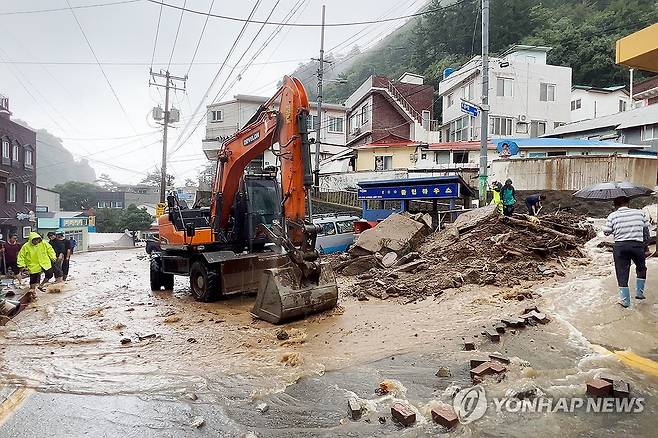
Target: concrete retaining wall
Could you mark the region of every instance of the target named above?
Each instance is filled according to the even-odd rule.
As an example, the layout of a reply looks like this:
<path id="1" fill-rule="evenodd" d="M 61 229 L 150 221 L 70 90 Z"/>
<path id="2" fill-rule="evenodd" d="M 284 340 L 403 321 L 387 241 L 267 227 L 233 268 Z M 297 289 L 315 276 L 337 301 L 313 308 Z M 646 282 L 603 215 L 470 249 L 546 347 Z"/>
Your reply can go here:
<path id="1" fill-rule="evenodd" d="M 654 187 L 656 183 L 657 162 L 656 158 L 633 157 L 623 156 L 568 156 L 560 157 L 521 159 L 512 159 L 496 160 L 492 162 L 489 181 L 498 181 L 503 182 L 508 178 L 512 179 L 514 185 L 517 190 L 577 190 L 592 184 L 608 181 L 630 181 L 648 187 Z"/>

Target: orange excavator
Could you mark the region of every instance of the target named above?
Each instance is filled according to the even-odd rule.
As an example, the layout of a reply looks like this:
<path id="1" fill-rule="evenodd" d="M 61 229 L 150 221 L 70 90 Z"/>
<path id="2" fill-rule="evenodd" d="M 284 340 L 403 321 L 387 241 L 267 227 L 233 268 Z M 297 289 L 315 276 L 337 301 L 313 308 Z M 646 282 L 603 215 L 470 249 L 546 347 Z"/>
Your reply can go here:
<path id="1" fill-rule="evenodd" d="M 269 101 L 262 105 L 246 126 L 224 142 L 219 152 L 209 208 L 188 208 L 179 201 L 175 193 L 168 195 L 166 213 L 159 217 L 159 249 L 151 252 L 150 277 L 152 290 L 173 289 L 174 275 L 189 276 L 191 293 L 199 301 L 211 301 L 223 295 L 241 292 L 257 292 L 256 301 L 251 314 L 275 324 L 336 307 L 338 294 L 335 276 L 329 265 L 322 262 L 315 248 L 318 227 L 312 224 L 310 193 L 312 178 L 310 150 L 307 128 L 309 105 L 305 89 L 298 79 L 285 76 L 281 88 Z M 279 157 L 280 169 L 274 168 L 245 171 L 252 160 L 270 148 Z"/>

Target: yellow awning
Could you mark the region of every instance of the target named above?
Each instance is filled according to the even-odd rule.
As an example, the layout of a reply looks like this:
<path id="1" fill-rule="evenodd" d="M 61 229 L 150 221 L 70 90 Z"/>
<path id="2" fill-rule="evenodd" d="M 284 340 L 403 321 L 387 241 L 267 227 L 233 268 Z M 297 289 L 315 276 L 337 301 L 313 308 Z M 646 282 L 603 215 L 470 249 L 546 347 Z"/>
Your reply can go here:
<path id="1" fill-rule="evenodd" d="M 616 63 L 622 65 L 647 71 L 658 72 L 658 23 L 657 23 L 625 37 L 616 42 Z"/>

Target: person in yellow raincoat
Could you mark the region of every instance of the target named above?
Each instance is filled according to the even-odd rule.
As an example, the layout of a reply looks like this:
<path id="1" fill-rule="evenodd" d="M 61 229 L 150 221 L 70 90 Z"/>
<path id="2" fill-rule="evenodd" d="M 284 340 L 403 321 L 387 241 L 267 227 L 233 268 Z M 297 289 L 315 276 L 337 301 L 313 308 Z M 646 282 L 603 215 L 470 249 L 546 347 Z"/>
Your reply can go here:
<path id="1" fill-rule="evenodd" d="M 492 197 L 492 199 L 489 205 L 496 205 L 499 212 L 502 213 L 503 209 L 503 205 L 502 201 L 501 194 L 502 185 L 498 182 L 494 182 L 491 189 Z"/>
<path id="2" fill-rule="evenodd" d="M 34 296 L 35 290 L 40 282 L 42 270 L 45 274 L 44 281 L 48 281 L 54 274 L 52 262 L 56 259 L 55 251 L 49 243 L 43 241 L 42 237 L 37 232 L 31 232 L 26 243 L 22 247 L 17 256 L 17 267 L 28 269 L 29 275 L 30 293 Z"/>

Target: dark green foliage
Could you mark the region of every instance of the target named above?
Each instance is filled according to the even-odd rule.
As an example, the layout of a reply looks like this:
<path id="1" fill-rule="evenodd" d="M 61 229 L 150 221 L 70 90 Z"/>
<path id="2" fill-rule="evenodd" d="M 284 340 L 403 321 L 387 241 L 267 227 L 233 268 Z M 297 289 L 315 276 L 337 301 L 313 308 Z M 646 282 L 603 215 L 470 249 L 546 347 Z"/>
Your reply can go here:
<path id="1" fill-rule="evenodd" d="M 573 71 L 573 83 L 581 85 L 608 86 L 628 83 L 628 69 L 615 65 L 615 40 L 658 21 L 658 3 L 654 0 L 583 0 L 579 1 L 559 0 L 491 0 L 490 5 L 490 50 L 492 54 L 500 54 L 512 44 L 528 44 L 554 47 L 548 54 L 548 63 L 571 67 Z M 381 44 L 360 55 L 337 57 L 336 64 L 345 66 L 346 58 L 353 64 L 337 75 L 348 82 L 344 84 L 327 84 L 325 88 L 325 101 L 341 103 L 372 73 L 396 78 L 406 71 L 425 75 L 426 82 L 438 87 L 444 67 L 457 67 L 481 52 L 481 33 L 480 6 L 478 0 L 465 0 L 450 8 L 440 9 L 446 0 L 431 0 L 428 10 L 441 9 L 411 21 L 383 40 Z M 314 75 L 303 82 L 315 94 L 316 80 Z M 298 70 L 312 75 L 314 69 L 302 64 Z"/>
<path id="2" fill-rule="evenodd" d="M 65 211 L 77 211 L 95 207 L 97 203 L 96 193 L 100 191 L 105 191 L 100 187 L 90 183 L 75 181 L 70 181 L 63 184 L 59 184 L 53 187 L 53 190 L 60 193 L 60 208 Z"/>
<path id="3" fill-rule="evenodd" d="M 153 217 L 144 209 L 140 209 L 131 203 L 125 210 L 117 209 L 101 209 L 95 210 L 96 220 L 96 228 L 98 232 L 122 232 L 127 229 L 131 231 L 139 231 L 148 230 L 153 221 Z"/>

